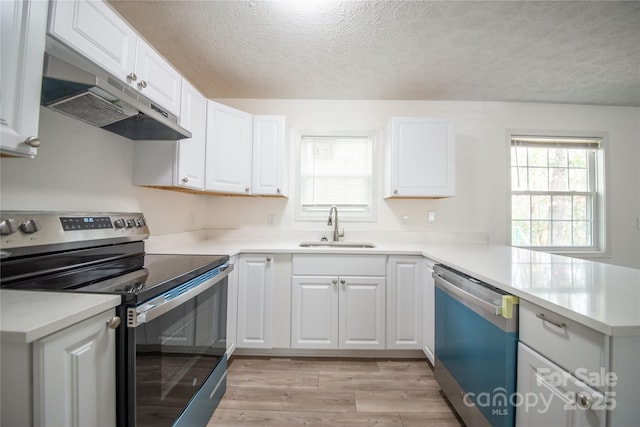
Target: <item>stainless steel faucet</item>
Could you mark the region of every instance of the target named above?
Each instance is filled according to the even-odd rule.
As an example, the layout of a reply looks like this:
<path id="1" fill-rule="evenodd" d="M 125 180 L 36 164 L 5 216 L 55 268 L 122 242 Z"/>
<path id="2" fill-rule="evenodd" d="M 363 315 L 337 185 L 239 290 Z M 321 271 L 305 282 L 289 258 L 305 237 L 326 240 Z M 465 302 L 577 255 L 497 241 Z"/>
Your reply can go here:
<path id="1" fill-rule="evenodd" d="M 344 237 L 344 228 L 341 233 L 338 228 L 338 211 L 336 206 L 335 205 L 330 208 L 330 209 L 328 221 L 327 225 L 329 226 L 334 225 L 333 237 L 333 241 L 336 242 L 342 237 Z M 333 224 L 332 219 L 332 215 L 335 216 L 335 224 Z"/>

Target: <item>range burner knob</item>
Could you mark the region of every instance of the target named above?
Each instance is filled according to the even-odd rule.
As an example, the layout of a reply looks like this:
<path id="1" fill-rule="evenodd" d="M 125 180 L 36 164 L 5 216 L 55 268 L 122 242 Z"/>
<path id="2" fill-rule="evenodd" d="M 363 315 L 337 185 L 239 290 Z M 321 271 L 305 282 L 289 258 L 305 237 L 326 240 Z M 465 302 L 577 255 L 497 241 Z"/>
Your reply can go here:
<path id="1" fill-rule="evenodd" d="M 9 218 L 8 219 L 0 221 L 0 235 L 9 235 L 17 231 L 18 227 L 17 223 L 15 219 Z"/>
<path id="2" fill-rule="evenodd" d="M 126 226 L 127 228 L 131 228 L 135 226 L 135 220 L 133 219 L 127 219 L 126 222 Z"/>
<path id="3" fill-rule="evenodd" d="M 144 218 L 140 217 L 136 219 L 136 227 L 143 227 L 145 224 Z"/>
<path id="4" fill-rule="evenodd" d="M 123 228 L 125 227 L 125 223 L 124 219 L 118 219 L 114 221 L 114 224 L 116 228 Z"/>
<path id="5" fill-rule="evenodd" d="M 32 234 L 40 230 L 41 228 L 38 222 L 34 219 L 30 219 L 25 221 L 20 224 L 20 228 L 24 233 L 28 234 Z"/>

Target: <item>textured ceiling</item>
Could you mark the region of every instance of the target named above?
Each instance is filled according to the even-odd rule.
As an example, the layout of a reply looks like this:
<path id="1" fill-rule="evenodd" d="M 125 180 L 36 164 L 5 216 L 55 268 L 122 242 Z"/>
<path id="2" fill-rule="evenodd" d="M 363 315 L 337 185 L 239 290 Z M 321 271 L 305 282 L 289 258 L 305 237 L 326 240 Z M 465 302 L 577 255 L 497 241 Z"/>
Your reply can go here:
<path id="1" fill-rule="evenodd" d="M 517 101 L 640 106 L 640 2 L 586 1 L 320 1 L 172 1 L 108 0 L 112 5 L 149 42 L 209 98 L 271 98 L 362 99 Z"/>

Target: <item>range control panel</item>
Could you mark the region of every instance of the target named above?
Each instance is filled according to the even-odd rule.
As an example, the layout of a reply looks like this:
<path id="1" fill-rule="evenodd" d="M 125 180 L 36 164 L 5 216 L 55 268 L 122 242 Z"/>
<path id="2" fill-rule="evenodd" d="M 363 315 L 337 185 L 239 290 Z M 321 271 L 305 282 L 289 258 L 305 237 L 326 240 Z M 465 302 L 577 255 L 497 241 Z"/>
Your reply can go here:
<path id="1" fill-rule="evenodd" d="M 100 244 L 103 239 L 106 245 L 112 241 L 129 241 L 146 239 L 149 235 L 149 230 L 145 219 L 142 213 L 94 213 L 1 211 L 0 216 L 0 249 L 33 247 L 43 245 L 59 245 L 71 242 L 79 243 L 83 242 Z"/>

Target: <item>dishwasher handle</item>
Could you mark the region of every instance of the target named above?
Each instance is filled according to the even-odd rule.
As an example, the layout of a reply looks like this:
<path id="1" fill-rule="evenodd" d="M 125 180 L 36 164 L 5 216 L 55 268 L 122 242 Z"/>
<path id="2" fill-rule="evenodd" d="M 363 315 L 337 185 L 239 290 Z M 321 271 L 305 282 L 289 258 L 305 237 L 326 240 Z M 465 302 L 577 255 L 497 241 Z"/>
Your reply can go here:
<path id="1" fill-rule="evenodd" d="M 497 294 L 501 296 L 501 305 L 496 305 L 481 298 L 459 287 L 435 273 L 433 273 L 436 287 L 441 289 L 464 302 L 470 303 L 489 315 L 504 317 L 506 319 L 512 319 L 513 317 L 514 305 L 517 305 L 519 301 L 517 297 L 511 295 Z M 480 284 L 476 284 L 476 286 L 483 286 Z"/>

